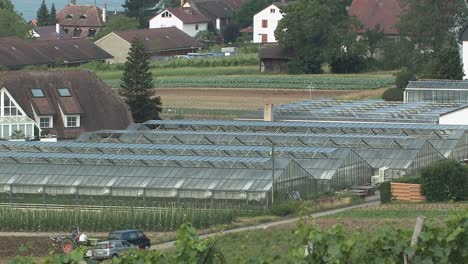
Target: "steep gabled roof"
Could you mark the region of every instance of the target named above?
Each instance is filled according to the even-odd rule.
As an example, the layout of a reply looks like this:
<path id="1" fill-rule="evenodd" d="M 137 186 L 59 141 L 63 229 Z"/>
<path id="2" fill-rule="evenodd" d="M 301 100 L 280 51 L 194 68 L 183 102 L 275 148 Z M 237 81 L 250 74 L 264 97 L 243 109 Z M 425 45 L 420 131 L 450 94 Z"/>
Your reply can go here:
<path id="1" fill-rule="evenodd" d="M 94 5 L 68 5 L 58 12 L 56 16 L 57 18 L 57 22 L 62 26 L 88 27 L 101 27 L 105 24 L 102 19 L 102 10 Z"/>
<path id="2" fill-rule="evenodd" d="M 114 33 L 123 39 L 130 43 L 132 42 L 135 37 L 139 37 L 144 43 L 145 47 L 149 52 L 160 51 L 175 50 L 191 48 L 196 48 L 201 47 L 201 44 L 184 32 L 179 29 L 175 27 L 169 27 L 165 28 L 143 29 L 136 30 L 118 31 Z"/>
<path id="3" fill-rule="evenodd" d="M 204 16 L 213 20 L 217 18 L 229 18 L 233 16 L 234 12 L 234 11 L 228 4 L 223 1 L 219 0 L 214 0 L 208 1 L 210 0 L 206 1 L 199 1 L 195 2 L 196 6 L 196 7 Z"/>
<path id="4" fill-rule="evenodd" d="M 201 14 L 200 12 L 193 8 L 184 8 L 180 7 L 178 8 L 166 8 L 165 10 L 169 11 L 170 13 L 178 18 L 185 24 L 206 23 L 210 22 L 210 19 L 209 19 Z"/>
<path id="5" fill-rule="evenodd" d="M 270 45 L 264 45 L 260 50 L 259 55 L 260 59 L 289 59 L 293 57 L 294 57 L 294 51 L 290 48 L 284 48 L 280 46 L 277 44 L 272 44 Z"/>
<path id="6" fill-rule="evenodd" d="M 37 115 L 54 115 L 54 129 L 50 130 L 60 138 L 76 138 L 81 132 L 88 131 L 93 131 L 106 128 L 111 129 L 124 129 L 133 121 L 126 105 L 118 95 L 109 87 L 104 83 L 91 71 L 12 71 L 10 72 L 0 72 L 0 87 L 5 87 L 14 98 L 29 117 L 34 119 L 33 109 Z M 59 105 L 64 114 L 80 114 L 80 128 L 65 128 L 61 117 Z M 61 97 L 56 89 L 65 87 L 69 89 L 71 97 Z M 32 97 L 31 88 L 41 88 L 45 97 Z"/>
<path id="7" fill-rule="evenodd" d="M 47 56 L 43 54 L 38 50 L 30 45 L 25 41 L 16 37 L 5 37 L 0 39 L 0 67 L 9 68 L 15 68 L 22 67 L 30 65 L 45 65 L 51 63 L 51 59 Z"/>
<path id="8" fill-rule="evenodd" d="M 348 14 L 351 16 L 356 16 L 363 26 L 363 29 L 358 30 L 358 33 L 362 33 L 368 30 L 376 28 L 378 24 L 381 30 L 388 35 L 397 35 L 399 34 L 398 30 L 396 26 L 399 21 L 399 17 L 401 13 L 400 0 L 353 0 L 351 5 L 348 10 Z"/>

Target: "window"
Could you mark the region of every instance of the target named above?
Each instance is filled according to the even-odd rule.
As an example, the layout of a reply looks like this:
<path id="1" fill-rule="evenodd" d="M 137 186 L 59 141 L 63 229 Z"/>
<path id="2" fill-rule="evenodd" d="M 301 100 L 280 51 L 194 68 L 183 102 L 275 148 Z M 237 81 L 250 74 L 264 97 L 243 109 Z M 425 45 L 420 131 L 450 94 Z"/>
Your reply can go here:
<path id="1" fill-rule="evenodd" d="M 79 18 L 82 20 L 83 20 L 87 19 L 87 15 L 85 14 L 82 15 L 81 14 Z"/>
<path id="2" fill-rule="evenodd" d="M 40 117 L 39 120 L 39 127 L 42 128 L 50 128 L 54 127 L 52 125 L 52 117 Z"/>
<path id="3" fill-rule="evenodd" d="M 19 110 L 15 104 L 5 92 L 4 96 L 3 105 L 3 111 L 4 111 L 3 115 L 6 116 L 21 116 L 22 114 Z"/>
<path id="4" fill-rule="evenodd" d="M 195 25 L 195 30 L 199 30 L 199 25 L 197 25 L 199 24 Z"/>
<path id="5" fill-rule="evenodd" d="M 270 13 L 275 13 L 277 11 L 273 8 L 271 8 L 270 11 Z"/>
<path id="6" fill-rule="evenodd" d="M 261 34 L 261 42 L 263 43 L 267 43 L 268 41 L 268 35 L 266 34 Z"/>
<path id="7" fill-rule="evenodd" d="M 71 36 L 76 38 L 81 36 L 82 30 L 81 28 L 75 28 L 73 32 L 73 36 Z"/>
<path id="8" fill-rule="evenodd" d="M 92 28 L 91 27 L 88 31 L 88 37 L 94 37 L 96 33 L 96 29 Z"/>
<path id="9" fill-rule="evenodd" d="M 72 95 L 71 94 L 68 88 L 59 88 L 58 91 L 60 95 L 60 96 L 64 97 L 68 97 Z"/>
<path id="10" fill-rule="evenodd" d="M 167 18 L 173 17 L 172 16 L 172 14 L 167 11 L 163 13 L 162 16 L 162 17 Z"/>
<path id="11" fill-rule="evenodd" d="M 66 119 L 66 127 L 80 127 L 80 121 L 79 116 L 67 116 Z"/>
<path id="12" fill-rule="evenodd" d="M 39 88 L 35 88 L 31 89 L 32 96 L 35 97 L 44 97 L 44 95 L 43 91 Z"/>
<path id="13" fill-rule="evenodd" d="M 66 17 L 67 20 L 71 20 L 73 18 L 73 14 L 68 14 Z"/>
<path id="14" fill-rule="evenodd" d="M 262 20 L 262 28 L 267 28 L 268 26 L 268 20 Z"/>

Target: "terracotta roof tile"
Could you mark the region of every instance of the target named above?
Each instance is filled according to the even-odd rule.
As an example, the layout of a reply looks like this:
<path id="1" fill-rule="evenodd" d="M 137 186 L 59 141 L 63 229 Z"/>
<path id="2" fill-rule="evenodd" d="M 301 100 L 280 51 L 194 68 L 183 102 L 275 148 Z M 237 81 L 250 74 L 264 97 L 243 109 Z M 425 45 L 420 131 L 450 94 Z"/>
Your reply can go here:
<path id="1" fill-rule="evenodd" d="M 398 35 L 398 31 L 396 26 L 399 21 L 399 17 L 401 12 L 400 1 L 398 0 L 354 0 L 348 10 L 349 15 L 357 17 L 364 27 L 362 30 L 358 30 L 359 33 L 361 33 L 368 29 L 374 29 L 378 25 L 380 25 L 380 29 L 387 35 Z"/>
<path id="2" fill-rule="evenodd" d="M 102 20 L 102 10 L 96 6 L 90 5 L 67 5 L 61 10 L 56 14 L 58 23 L 62 26 L 87 27 L 102 27 L 104 24 Z"/>

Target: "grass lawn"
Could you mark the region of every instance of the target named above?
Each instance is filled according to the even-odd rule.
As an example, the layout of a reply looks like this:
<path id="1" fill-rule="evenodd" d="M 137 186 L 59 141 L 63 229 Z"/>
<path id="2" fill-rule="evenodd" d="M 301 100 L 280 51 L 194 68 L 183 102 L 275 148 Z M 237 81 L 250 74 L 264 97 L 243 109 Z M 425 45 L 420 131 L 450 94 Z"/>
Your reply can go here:
<path id="1" fill-rule="evenodd" d="M 413 204 L 399 203 L 393 203 L 387 205 L 356 209 L 316 219 L 317 224 L 326 227 L 336 224 L 340 224 L 344 226 L 345 230 L 352 232 L 359 229 L 363 232 L 371 232 L 374 230 L 382 228 L 383 225 L 389 224 L 397 228 L 401 228 L 405 230 L 412 230 L 417 216 L 423 215 L 429 218 L 443 219 L 450 214 L 466 213 L 468 207 L 468 203 L 454 203 L 440 204 L 418 203 Z M 237 263 L 242 259 L 262 260 L 257 257 L 260 256 L 272 263 L 292 263 L 289 254 L 289 246 L 293 238 L 293 233 L 295 229 L 295 225 L 286 225 L 269 229 L 226 235 L 220 238 L 220 242 L 221 251 L 224 253 L 228 263 Z"/>

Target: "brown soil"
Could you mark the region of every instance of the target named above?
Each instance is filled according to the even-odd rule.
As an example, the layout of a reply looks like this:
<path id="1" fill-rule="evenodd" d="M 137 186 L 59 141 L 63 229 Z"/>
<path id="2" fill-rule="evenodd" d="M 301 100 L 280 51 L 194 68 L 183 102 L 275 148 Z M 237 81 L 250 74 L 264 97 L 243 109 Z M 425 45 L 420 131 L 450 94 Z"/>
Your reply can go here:
<path id="1" fill-rule="evenodd" d="M 379 97 L 383 91 L 382 89 L 358 91 L 342 90 L 312 91 L 310 94 L 309 90 L 300 89 L 232 89 L 210 88 L 157 88 L 157 94 L 161 96 L 164 107 L 169 108 L 188 108 L 211 109 L 226 109 L 245 110 L 256 109 L 262 107 L 265 102 L 276 104 L 280 104 L 309 99 L 330 98 L 337 98 L 350 99 L 372 97 Z"/>

